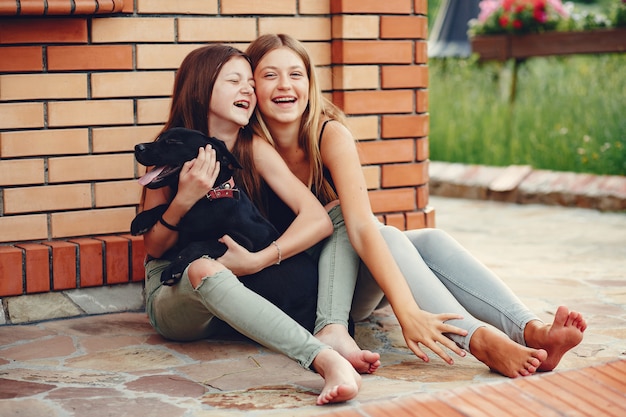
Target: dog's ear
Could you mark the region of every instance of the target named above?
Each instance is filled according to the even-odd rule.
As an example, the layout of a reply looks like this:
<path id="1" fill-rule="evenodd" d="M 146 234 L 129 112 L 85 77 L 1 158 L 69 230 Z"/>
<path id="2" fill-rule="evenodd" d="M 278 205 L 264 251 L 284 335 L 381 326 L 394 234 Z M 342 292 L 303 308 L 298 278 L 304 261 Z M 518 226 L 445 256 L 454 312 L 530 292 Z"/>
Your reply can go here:
<path id="1" fill-rule="evenodd" d="M 242 169 L 242 167 L 235 156 L 229 151 L 226 145 L 223 141 L 218 139 L 214 137 L 209 138 L 211 146 L 213 146 L 218 156 L 221 155 L 221 161 L 222 165 L 225 161 L 227 164 L 225 165 L 230 165 L 234 168 Z"/>

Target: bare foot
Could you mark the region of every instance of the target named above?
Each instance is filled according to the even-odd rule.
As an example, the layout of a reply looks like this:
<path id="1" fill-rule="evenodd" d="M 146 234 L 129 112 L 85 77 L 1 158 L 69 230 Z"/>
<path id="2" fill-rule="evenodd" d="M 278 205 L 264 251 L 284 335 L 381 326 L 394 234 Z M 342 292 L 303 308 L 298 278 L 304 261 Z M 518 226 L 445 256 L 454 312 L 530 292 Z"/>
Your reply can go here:
<path id="1" fill-rule="evenodd" d="M 543 361 L 538 370 L 543 371 L 551 371 L 556 367 L 565 353 L 577 345 L 582 341 L 584 332 L 587 326 L 586 322 L 581 313 L 573 311 L 564 306 L 560 306 L 557 310 L 552 324 L 545 324 L 537 320 L 529 322 L 525 329 L 525 339 L 528 346 L 546 350 L 548 354 L 547 359 Z"/>
<path id="2" fill-rule="evenodd" d="M 377 370 L 380 365 L 380 354 L 366 350 L 361 350 L 349 333 L 346 327 L 340 324 L 329 324 L 315 335 L 319 340 L 329 345 L 350 362 L 356 371 L 362 374 L 373 373 Z"/>
<path id="3" fill-rule="evenodd" d="M 548 355 L 545 350 L 525 347 L 511 340 L 505 335 L 494 329 L 487 327 L 480 327 L 473 335 L 470 341 L 470 353 L 493 370 L 507 377 L 514 378 L 521 376 L 528 376 L 536 372 Z"/>
<path id="4" fill-rule="evenodd" d="M 348 401 L 357 395 L 361 385 L 361 376 L 357 373 L 349 362 L 333 349 L 322 349 L 315 358 L 313 362 L 314 369 L 324 378 L 325 382 L 324 386 L 316 402 L 317 405 L 324 405 L 330 403 L 336 403 Z"/>

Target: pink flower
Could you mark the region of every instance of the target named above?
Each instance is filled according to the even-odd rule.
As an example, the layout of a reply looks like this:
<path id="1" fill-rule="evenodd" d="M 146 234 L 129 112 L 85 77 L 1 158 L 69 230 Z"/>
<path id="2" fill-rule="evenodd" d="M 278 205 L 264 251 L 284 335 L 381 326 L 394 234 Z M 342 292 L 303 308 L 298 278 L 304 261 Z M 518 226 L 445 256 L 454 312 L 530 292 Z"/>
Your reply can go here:
<path id="1" fill-rule="evenodd" d="M 563 17 L 568 17 L 569 15 L 567 11 L 561 1 L 562 0 L 547 0 L 547 4 L 557 13 Z"/>
<path id="2" fill-rule="evenodd" d="M 481 10 L 477 20 L 483 23 L 499 8 L 501 4 L 501 0 L 484 0 L 479 3 L 480 10 Z"/>
<path id="3" fill-rule="evenodd" d="M 523 25 L 521 21 L 522 20 L 516 19 L 513 22 L 513 27 L 518 30 L 522 28 Z"/>

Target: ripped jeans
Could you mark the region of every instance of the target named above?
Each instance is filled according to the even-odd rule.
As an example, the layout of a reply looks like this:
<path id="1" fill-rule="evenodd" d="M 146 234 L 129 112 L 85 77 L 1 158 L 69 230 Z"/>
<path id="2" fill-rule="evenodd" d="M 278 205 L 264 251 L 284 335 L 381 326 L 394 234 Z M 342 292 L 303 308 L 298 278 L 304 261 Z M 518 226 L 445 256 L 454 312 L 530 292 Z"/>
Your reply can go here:
<path id="1" fill-rule="evenodd" d="M 212 276 L 204 278 L 198 288 L 194 288 L 189 280 L 187 268 L 178 284 L 171 286 L 161 285 L 160 274 L 170 262 L 162 260 L 151 260 L 146 265 L 146 310 L 150 321 L 155 330 L 165 338 L 178 341 L 190 341 L 215 337 L 214 324 L 218 318 L 245 336 L 268 348 L 286 355 L 308 369 L 317 355 L 323 348 L 330 348 L 318 340 L 312 334 L 268 300 L 244 286 L 238 278 L 229 270 L 221 270 Z"/>
<path id="2" fill-rule="evenodd" d="M 529 321 L 539 319 L 519 299 L 503 281 L 472 255 L 448 234 L 438 229 L 424 229 L 405 231 L 380 223 L 380 231 L 409 286 L 413 296 L 420 308 L 431 313 L 455 313 L 464 317 L 459 320 L 449 320 L 448 323 L 468 331 L 467 336 L 447 335 L 460 347 L 469 351 L 469 342 L 474 332 L 487 323 L 499 329 L 517 343 L 525 345 L 524 328 Z M 349 241 L 340 206 L 336 206 L 329 211 L 334 227 L 333 235 L 325 241 L 319 259 L 319 285 L 317 319 L 314 333 L 331 323 L 347 324 L 349 315 L 356 321 L 365 320 L 375 309 L 388 304 L 383 293 L 365 265 L 360 260 Z"/>

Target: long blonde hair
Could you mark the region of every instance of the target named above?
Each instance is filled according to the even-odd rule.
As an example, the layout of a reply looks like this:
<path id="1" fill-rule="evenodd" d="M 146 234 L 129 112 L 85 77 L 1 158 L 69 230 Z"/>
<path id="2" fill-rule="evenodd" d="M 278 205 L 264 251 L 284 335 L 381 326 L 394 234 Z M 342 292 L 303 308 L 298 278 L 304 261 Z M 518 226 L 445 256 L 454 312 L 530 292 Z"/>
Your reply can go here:
<path id="1" fill-rule="evenodd" d="M 323 166 L 318 138 L 322 123 L 326 120 L 333 119 L 345 124 L 345 115 L 340 109 L 322 95 L 313 64 L 308 53 L 303 44 L 291 36 L 284 34 L 266 34 L 259 37 L 248 46 L 246 53 L 251 61 L 253 71 L 265 55 L 273 50 L 285 47 L 291 50 L 300 57 L 304 64 L 309 81 L 309 102 L 303 114 L 299 130 L 298 145 L 304 151 L 310 167 L 312 190 L 323 205 L 338 198 L 333 188 L 324 177 Z M 257 105 L 251 124 L 254 133 L 265 139 L 275 147 L 275 143 Z"/>

